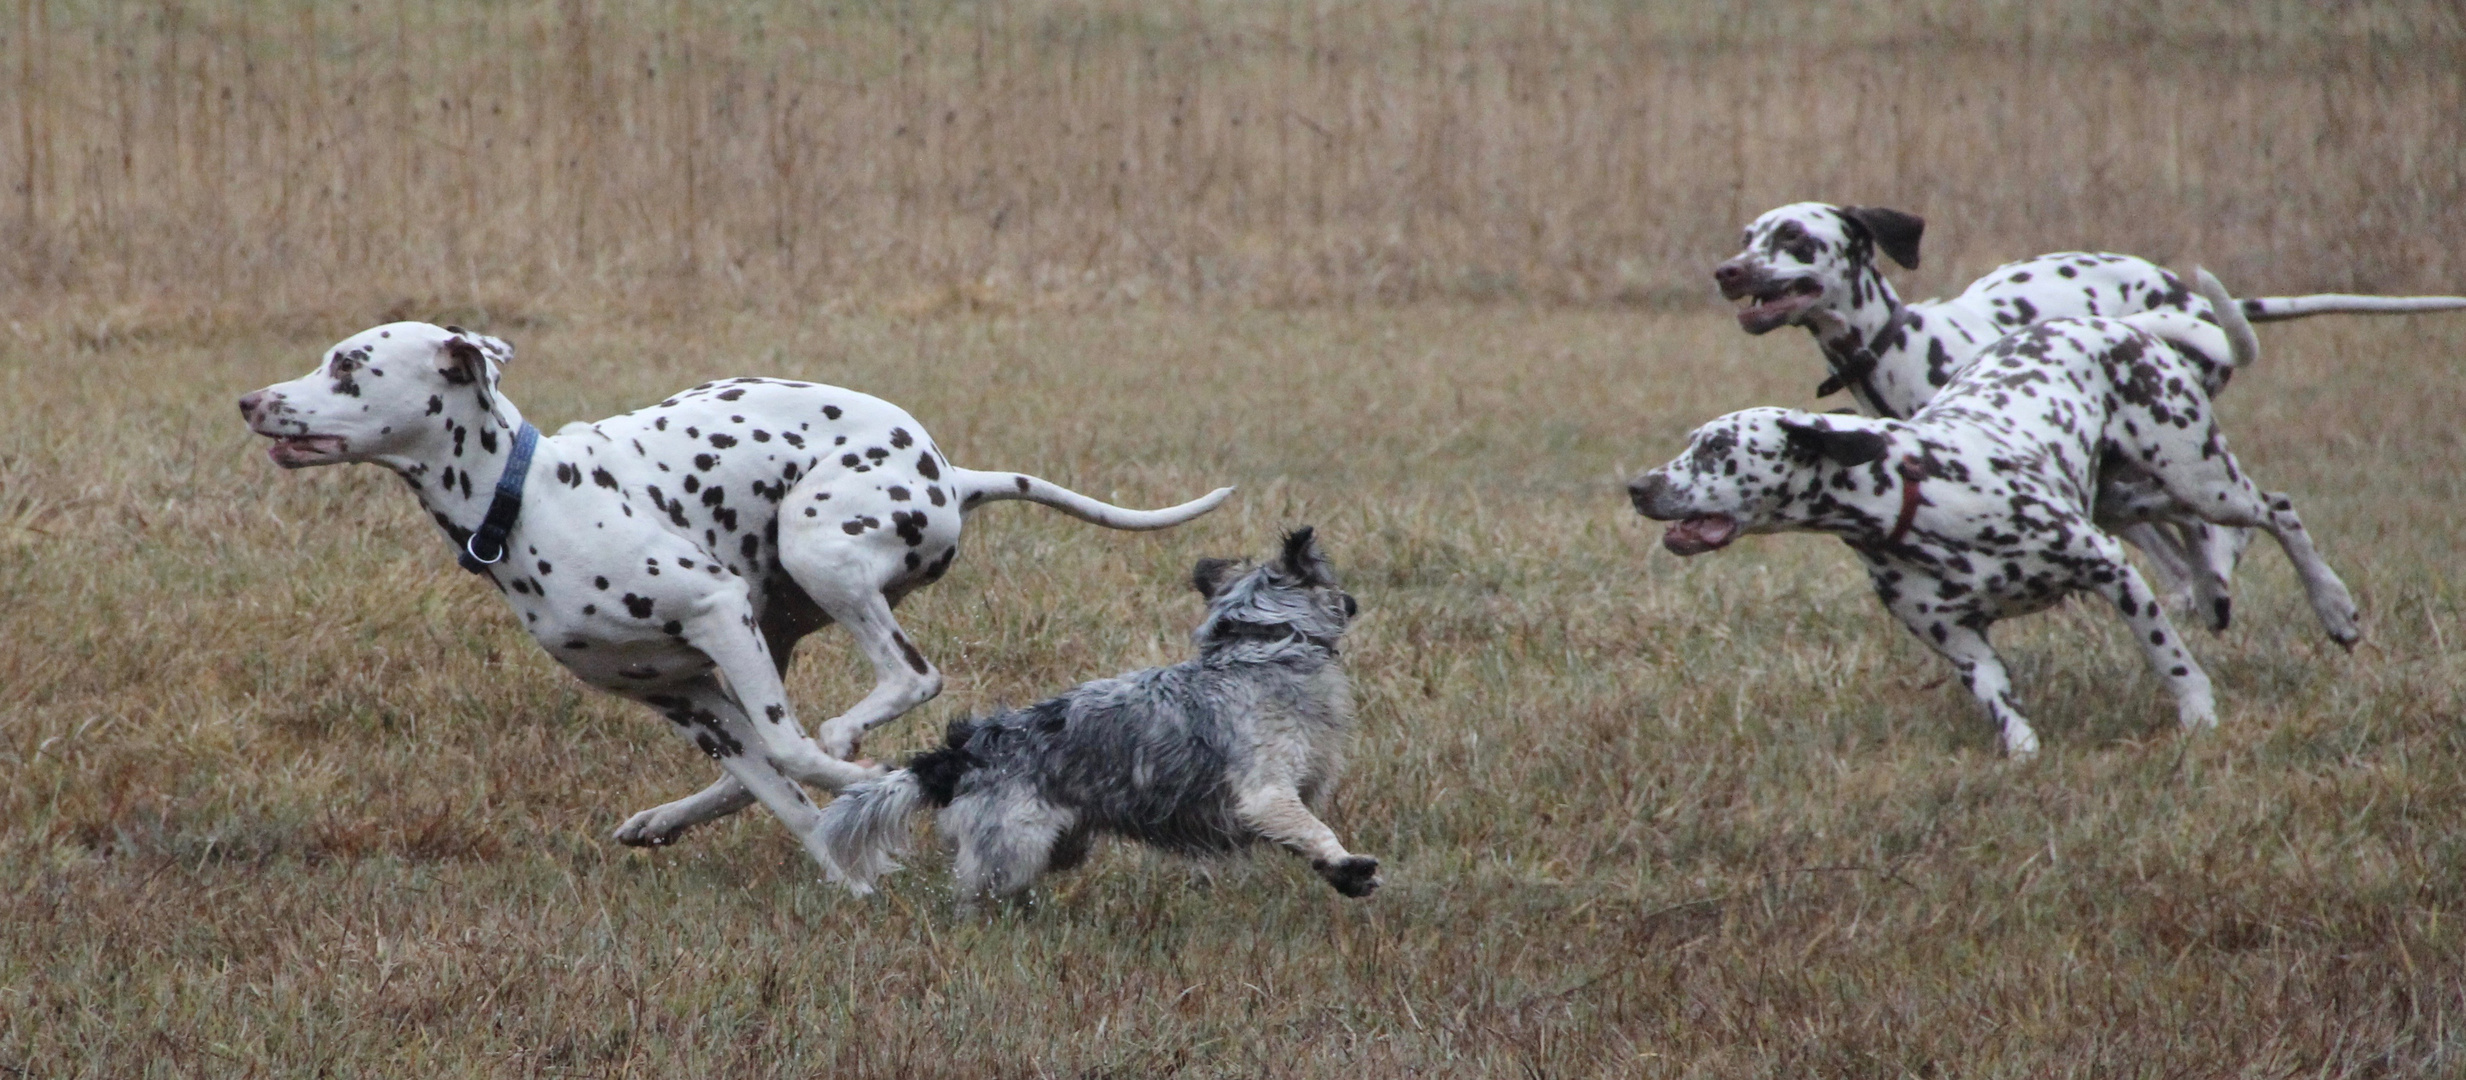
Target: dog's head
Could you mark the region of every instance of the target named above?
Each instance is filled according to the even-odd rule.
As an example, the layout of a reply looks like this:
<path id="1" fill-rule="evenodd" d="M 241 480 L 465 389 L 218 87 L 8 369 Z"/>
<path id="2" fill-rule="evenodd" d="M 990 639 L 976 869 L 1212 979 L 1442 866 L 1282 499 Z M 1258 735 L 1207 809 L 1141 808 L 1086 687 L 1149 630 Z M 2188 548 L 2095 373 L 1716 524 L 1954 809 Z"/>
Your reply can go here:
<path id="1" fill-rule="evenodd" d="M 1724 547 L 1740 536 L 1810 526 L 1807 507 L 1844 468 L 1871 464 L 1886 455 L 1890 439 L 1880 420 L 1766 407 L 1732 413 L 1699 427 L 1692 435 L 1689 448 L 1674 460 L 1635 479 L 1627 486 L 1633 506 L 1646 518 L 1672 522 L 1664 536 L 1665 548 L 1686 557 Z"/>
<path id="2" fill-rule="evenodd" d="M 449 327 L 403 321 L 366 330 L 334 346 L 309 375 L 252 392 L 239 399 L 240 410 L 253 432 L 275 440 L 267 456 L 289 469 L 417 453 L 423 443 L 453 439 L 452 429 L 480 426 L 488 441 L 495 440 L 484 424 L 491 413 L 500 365 L 511 359 L 513 348 L 499 339 Z"/>
<path id="3" fill-rule="evenodd" d="M 1301 650 L 1335 652 L 1338 642 L 1359 609 L 1353 597 L 1341 589 L 1329 563 L 1317 548 L 1313 528 L 1306 526 L 1286 535 L 1278 555 L 1263 565 L 1225 559 L 1201 559 L 1193 569 L 1192 583 L 1209 603 L 1208 615 L 1193 634 L 1203 657 L 1214 658 L 1236 650 L 1246 659 L 1266 659 Z"/>
<path id="4" fill-rule="evenodd" d="M 1716 266 L 1712 274 L 1725 299 L 1747 302 L 1737 315 L 1740 326 L 1751 334 L 1762 334 L 1787 324 L 1807 325 L 1817 313 L 1857 306 L 1876 296 L 1882 273 L 1873 260 L 1877 249 L 1905 268 L 1917 268 L 1924 220 L 1897 210 L 1804 202 L 1770 210 L 1745 227 L 1741 252 Z"/>

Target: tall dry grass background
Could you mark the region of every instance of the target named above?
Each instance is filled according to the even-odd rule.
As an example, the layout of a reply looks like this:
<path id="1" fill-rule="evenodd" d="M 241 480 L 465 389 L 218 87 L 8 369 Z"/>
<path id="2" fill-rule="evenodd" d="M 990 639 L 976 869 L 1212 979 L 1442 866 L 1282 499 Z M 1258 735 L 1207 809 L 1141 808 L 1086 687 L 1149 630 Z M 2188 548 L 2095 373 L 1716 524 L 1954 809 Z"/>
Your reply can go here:
<path id="1" fill-rule="evenodd" d="M 1934 219 L 1920 296 L 2031 251 L 2091 245 L 2213 265 L 2241 290 L 2459 290 L 2466 40 L 2455 6 L 2374 3 L 1308 4 L 150 4 L 17 0 L 0 35 L 0 1073 L 9 1076 L 1650 1077 L 2402 1077 L 2466 1075 L 2466 583 L 2465 317 L 2325 320 L 2264 328 L 2264 357 L 2219 403 L 2246 465 L 2294 499 L 2366 608 L 2372 639 L 2350 657 L 2325 643 L 2275 551 L 2246 560 L 2233 631 L 2195 644 L 2219 686 L 2223 727 L 2188 739 L 2112 613 L 2075 603 L 1998 635 L 2048 752 L 2010 765 L 1943 666 L 1882 613 L 1838 543 L 1777 536 L 1683 563 L 1659 550 L 1615 486 L 1719 411 L 1807 400 L 1819 363 L 1801 334 L 1739 335 L 1702 277 L 1749 215 L 1800 197 L 1890 204 Z M 1329 813 L 1352 847 L 1386 859 L 1388 890 L 1352 904 L 1273 851 L 1196 879 L 1175 862 L 1111 848 L 1018 911 L 959 917 L 930 857 L 869 903 L 838 896 L 758 810 L 644 854 L 605 839 L 628 812 L 700 786 L 710 767 L 645 711 L 584 690 L 537 649 L 378 470 L 276 471 L 231 409 L 239 392 L 301 373 L 333 339 L 394 316 L 466 320 L 517 340 L 504 389 L 544 426 L 621 411 L 714 376 L 755 372 L 851 385 L 903 403 L 962 464 L 1022 468 L 1148 506 L 1238 482 L 1224 511 L 1165 534 L 1119 536 L 1017 506 L 980 514 L 951 576 L 901 609 L 951 688 L 868 743 L 886 756 L 923 746 L 949 717 L 1184 654 L 1191 559 L 1260 550 L 1280 527 L 1318 523 L 1366 613 L 1347 646 L 1363 716 L 1354 772 Z M 829 630 L 809 641 L 789 686 L 808 723 L 861 695 L 863 667 Z"/>
<path id="2" fill-rule="evenodd" d="M 2087 244 L 2206 262 L 2257 290 L 2424 289 L 2456 281 L 2466 208 L 2466 14 L 2430 3 L 1775 3 L 1371 2 L 537 3 L 20 2 L 8 38 L 0 260 L 16 308 L 66 297 L 145 308 L 289 311 L 458 302 L 657 305 L 1210 300 L 1281 303 L 1467 296 L 1581 301 L 1699 298 L 1701 265 L 1754 212 L 1803 197 L 1886 203 L 1937 217 L 1934 258 L 1965 274 L 2020 252 Z"/>

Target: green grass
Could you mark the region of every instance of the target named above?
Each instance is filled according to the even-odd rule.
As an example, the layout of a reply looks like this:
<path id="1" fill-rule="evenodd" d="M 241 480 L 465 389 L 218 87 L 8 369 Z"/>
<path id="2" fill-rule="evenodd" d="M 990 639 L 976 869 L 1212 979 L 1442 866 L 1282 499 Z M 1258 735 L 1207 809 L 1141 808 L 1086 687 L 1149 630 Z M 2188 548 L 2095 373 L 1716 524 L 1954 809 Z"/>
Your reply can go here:
<path id="1" fill-rule="evenodd" d="M 1768 537 L 1682 563 L 1626 508 L 1617 483 L 1679 449 L 1691 425 L 1744 403 L 1805 402 L 1817 359 L 1799 337 L 1744 338 L 1720 318 L 1479 305 L 1299 313 L 1102 310 L 1077 316 L 527 321 L 505 387 L 542 426 L 611 413 L 718 374 L 757 373 L 838 381 L 905 404 L 961 465 L 1022 468 L 1136 505 L 1163 505 L 1227 481 L 1242 491 L 1216 515 L 1162 535 L 1110 534 L 1029 506 L 979 513 L 952 576 L 901 609 L 909 630 L 951 676 L 949 691 L 868 743 L 885 754 L 923 747 L 948 717 L 1180 656 L 1198 605 L 1181 581 L 1196 556 L 1258 552 L 1281 527 L 1315 522 L 1366 611 L 1349 651 L 1363 716 L 1352 775 L 1328 815 L 1353 848 L 1386 860 L 1387 890 L 1346 903 L 1277 851 L 1207 869 L 1114 847 L 1017 910 L 962 917 L 932 857 L 865 902 L 839 894 L 758 809 L 647 854 L 605 840 L 625 814 L 704 784 L 709 766 L 646 712 L 585 690 L 527 641 L 485 586 L 462 574 L 398 485 L 369 466 L 283 474 L 233 415 L 239 392 L 300 373 L 342 328 L 166 330 L 139 341 L 36 323 L 0 339 L 0 912 L 0 1071 L 14 1075 L 995 1076 L 2321 1076 L 2454 1074 L 2466 1069 L 2466 742 L 2458 569 L 2466 325 L 2439 317 L 2265 327 L 2263 360 L 2222 401 L 2238 450 L 2264 484 L 2289 491 L 2366 608 L 2372 639 L 2350 657 L 2326 642 L 2273 548 L 2248 557 L 2233 631 L 2195 646 L 2220 687 L 2222 728 L 2188 739 L 2111 613 L 2084 603 L 2011 624 L 2000 639 L 2047 753 L 2007 764 L 1956 681 L 1874 603 L 1846 550 L 1822 536 Z M 829 631 L 811 639 L 789 685 L 809 725 L 859 696 L 863 667 Z"/>

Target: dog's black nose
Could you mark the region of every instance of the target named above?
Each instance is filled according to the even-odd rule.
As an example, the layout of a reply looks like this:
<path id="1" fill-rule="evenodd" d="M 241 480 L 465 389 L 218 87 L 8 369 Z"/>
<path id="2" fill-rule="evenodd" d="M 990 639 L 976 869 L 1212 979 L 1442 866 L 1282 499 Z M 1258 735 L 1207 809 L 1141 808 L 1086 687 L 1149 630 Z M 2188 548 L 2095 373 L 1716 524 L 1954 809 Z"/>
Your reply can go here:
<path id="1" fill-rule="evenodd" d="M 267 394 L 262 390 L 250 392 L 239 399 L 238 406 L 244 420 L 254 420 Z"/>
<path id="2" fill-rule="evenodd" d="M 1639 514 L 1649 517 L 1653 516 L 1652 507 L 1668 485 L 1667 479 L 1656 472 L 1639 477 L 1626 485 L 1631 503 Z"/>
<path id="3" fill-rule="evenodd" d="M 1713 276 L 1718 284 L 1725 287 L 1731 287 L 1741 284 L 1748 273 L 1744 266 L 1734 260 L 1722 262 L 1713 269 Z"/>

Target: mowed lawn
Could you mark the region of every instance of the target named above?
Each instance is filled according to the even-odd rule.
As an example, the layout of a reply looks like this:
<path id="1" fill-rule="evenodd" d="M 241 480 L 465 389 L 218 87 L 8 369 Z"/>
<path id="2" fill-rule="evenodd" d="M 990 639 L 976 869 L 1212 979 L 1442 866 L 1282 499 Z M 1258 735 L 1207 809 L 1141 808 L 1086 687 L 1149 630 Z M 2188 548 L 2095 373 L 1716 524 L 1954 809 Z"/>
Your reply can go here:
<path id="1" fill-rule="evenodd" d="M 503 387 L 543 428 L 626 410 L 707 378 L 754 373 L 834 382 L 898 401 L 964 466 L 1020 469 L 1140 507 L 1239 484 L 1224 510 L 1165 534 L 1113 534 L 1022 503 L 975 514 L 955 570 L 900 611 L 950 689 L 867 744 L 887 756 L 926 746 L 949 718 L 1185 655 L 1195 558 L 1265 552 L 1280 529 L 1315 523 L 1365 612 L 1348 645 L 1362 716 L 1352 774 L 1326 815 L 1354 849 L 1385 860 L 1386 890 L 1351 903 L 1277 850 L 1203 868 L 1115 846 L 1014 910 L 956 912 L 941 859 L 925 857 L 866 901 L 833 888 L 759 809 L 644 853 L 606 839 L 628 813 L 700 787 L 714 770 L 653 714 L 585 690 L 531 644 L 488 586 L 461 572 L 402 486 L 370 465 L 285 474 L 235 415 L 239 393 L 299 373 L 360 325 L 0 326 L 0 1072 L 41 1078 L 157 1076 L 2398 1076 L 2466 1073 L 2466 632 L 2459 541 L 2466 495 L 2466 318 L 2340 319 L 2262 328 L 2263 359 L 2223 396 L 2231 441 L 2263 485 L 2287 491 L 2366 609 L 2370 638 L 2350 656 L 2321 634 L 2281 554 L 2264 540 L 2246 557 L 2233 630 L 2194 638 L 2221 696 L 2221 728 L 2188 738 L 2111 610 L 2085 601 L 2006 626 L 2000 640 L 2046 753 L 2009 764 L 1949 670 L 1883 614 L 1845 548 L 1821 535 L 1762 537 L 1683 563 L 1627 508 L 1620 482 L 1677 452 L 1695 423 L 1755 403 L 1815 404 L 1816 350 L 1796 330 L 1750 340 L 1719 313 L 1473 306 L 756 318 L 711 302 L 690 320 L 503 315 L 485 324 L 520 348 Z M 809 726 L 863 693 L 863 666 L 829 630 L 809 640 L 789 686 Z"/>

